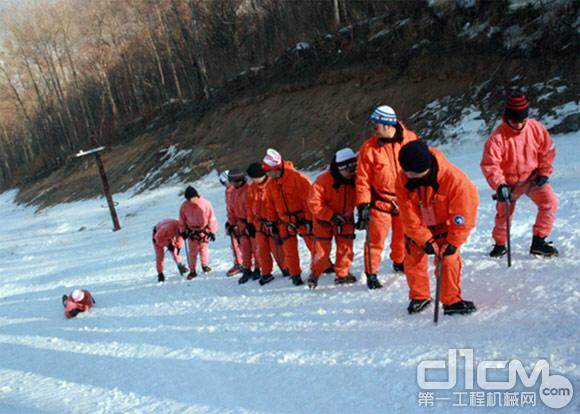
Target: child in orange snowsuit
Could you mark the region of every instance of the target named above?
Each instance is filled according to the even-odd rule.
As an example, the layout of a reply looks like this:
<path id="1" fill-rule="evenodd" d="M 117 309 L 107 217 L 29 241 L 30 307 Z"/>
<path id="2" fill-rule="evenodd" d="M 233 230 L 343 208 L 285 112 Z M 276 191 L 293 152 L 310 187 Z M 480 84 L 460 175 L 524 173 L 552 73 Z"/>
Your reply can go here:
<path id="1" fill-rule="evenodd" d="M 166 219 L 157 224 L 153 229 L 153 242 L 156 258 L 156 266 L 158 274 L 158 282 L 165 282 L 165 277 L 163 272 L 164 268 L 164 260 L 165 248 L 167 248 L 176 264 L 181 275 L 183 275 L 189 271 L 185 265 L 183 265 L 179 254 L 184 242 L 179 231 L 179 221 L 174 219 Z"/>
<path id="2" fill-rule="evenodd" d="M 65 315 L 67 319 L 76 317 L 79 313 L 87 311 L 92 308 L 95 303 L 95 301 L 91 295 L 87 290 L 75 289 L 68 295 L 63 295 L 63 305 L 65 308 Z"/>

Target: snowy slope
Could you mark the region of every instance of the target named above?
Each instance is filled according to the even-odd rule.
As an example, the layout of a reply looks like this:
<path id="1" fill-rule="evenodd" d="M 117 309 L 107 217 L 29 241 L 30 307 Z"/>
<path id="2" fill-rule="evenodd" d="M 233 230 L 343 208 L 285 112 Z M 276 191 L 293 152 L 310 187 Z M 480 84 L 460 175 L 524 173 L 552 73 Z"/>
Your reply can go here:
<path id="1" fill-rule="evenodd" d="M 577 135 L 555 137 L 558 152 L 556 171 L 551 180 L 562 202 L 552 238 L 562 254 L 556 261 L 533 258 L 527 254 L 535 209 L 527 198 L 519 203 L 513 228 L 514 267 L 487 258 L 494 212 L 489 190 L 479 170 L 481 143 L 444 148 L 449 158 L 467 172 L 480 189 L 479 226 L 463 249 L 464 265 L 463 286 L 464 298 L 476 301 L 480 311 L 468 317 L 444 317 L 436 328 L 432 322 L 432 310 L 411 317 L 406 313 L 407 289 L 404 277 L 390 273 L 391 262 L 385 259 L 380 277 L 386 288 L 369 292 L 362 277 L 356 286 L 336 288 L 327 275 L 316 292 L 290 286 L 289 280 L 280 278 L 261 289 L 255 281 L 242 286 L 223 274 L 231 264 L 228 240 L 221 233 L 211 249 L 211 262 L 215 272 L 187 283 L 178 276 L 167 258 L 168 282 L 161 286 L 157 284 L 150 238 L 152 226 L 162 219 L 178 215 L 181 187 L 168 187 L 131 198 L 131 194 L 115 195 L 124 230 L 113 233 L 104 200 L 93 200 L 58 206 L 35 215 L 32 209 L 13 204 L 13 191 L 0 196 L 0 412 L 140 412 L 306 412 L 310 413 L 467 412 L 467 408 L 452 408 L 450 402 L 440 402 L 432 410 L 417 406 L 416 365 L 424 359 L 445 358 L 448 348 L 475 348 L 476 360 L 520 358 L 527 369 L 542 357 L 548 359 L 552 371 L 569 377 L 578 393 L 580 374 L 577 345 L 580 322 L 580 185 L 580 148 Z M 88 288 L 97 299 L 96 309 L 73 320 L 65 320 L 59 298 L 74 287 Z M 215 205 L 222 229 L 224 215 L 223 190 L 214 174 L 195 184 L 202 194 Z M 354 274 L 362 274 L 362 233 L 357 240 Z M 539 400 L 535 408 L 503 408 L 512 412 L 549 412 Z M 563 412 L 579 412 L 577 396 Z"/>

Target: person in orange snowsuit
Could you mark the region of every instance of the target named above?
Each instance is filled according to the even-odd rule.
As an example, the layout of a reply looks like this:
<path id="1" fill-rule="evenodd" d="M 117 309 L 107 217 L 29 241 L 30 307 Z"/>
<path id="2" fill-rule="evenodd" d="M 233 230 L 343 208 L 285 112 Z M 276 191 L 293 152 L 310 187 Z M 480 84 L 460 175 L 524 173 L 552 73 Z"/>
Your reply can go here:
<path id="1" fill-rule="evenodd" d="M 266 224 L 268 223 L 267 214 L 268 209 L 266 195 L 266 188 L 269 180 L 261 164 L 262 163 L 253 163 L 248 168 L 246 172 L 252 180 L 248 195 L 247 220 L 255 227 L 255 237 L 257 248 L 257 253 L 260 265 L 261 276 L 259 282 L 262 286 L 274 280 L 272 273 L 273 267 L 273 257 L 285 276 L 289 275 L 283 264 L 283 255 L 280 237 L 270 232 Z"/>
<path id="2" fill-rule="evenodd" d="M 533 119 L 528 119 L 528 103 L 524 94 L 514 93 L 508 97 L 502 122 L 492 133 L 485 145 L 481 165 L 482 171 L 489 185 L 496 193 L 496 211 L 495 224 L 492 234 L 495 244 L 490 254 L 491 257 L 501 257 L 507 253 L 506 245 L 507 237 L 507 201 L 510 207 L 509 220 L 513 217 L 517 200 L 525 194 L 536 204 L 538 211 L 533 229 L 530 254 L 549 257 L 558 255 L 558 250 L 545 240 L 552 230 L 559 204 L 557 197 L 548 181 L 553 171 L 553 163 L 556 153 L 553 141 L 545 127 L 539 122 Z"/>
<path id="3" fill-rule="evenodd" d="M 75 289 L 68 295 L 63 295 L 62 299 L 65 310 L 65 318 L 70 319 L 76 317 L 79 313 L 87 311 L 91 309 L 95 303 L 95 301 L 89 291 L 81 289 Z"/>
<path id="4" fill-rule="evenodd" d="M 156 258 L 156 266 L 158 274 L 158 282 L 165 282 L 165 277 L 163 272 L 164 268 L 164 258 L 165 248 L 167 248 L 176 264 L 181 275 L 186 274 L 189 270 L 182 262 L 179 253 L 184 244 L 184 241 L 179 231 L 179 221 L 174 219 L 165 219 L 157 224 L 153 229 L 153 242 Z"/>
<path id="5" fill-rule="evenodd" d="M 242 256 L 242 275 L 238 282 L 240 284 L 246 283 L 250 278 L 259 279 L 260 275 L 259 265 L 256 259 L 253 271 L 252 268 L 254 262 L 255 242 L 256 230 L 254 225 L 248 221 L 248 198 L 250 186 L 243 172 L 239 170 L 231 170 L 229 173 L 229 180 L 233 188 L 231 195 L 230 202 L 227 207 L 227 211 L 228 223 L 233 234 L 239 241 L 240 248 Z"/>
<path id="6" fill-rule="evenodd" d="M 301 272 L 297 236 L 301 235 L 311 253 L 313 248 L 312 231 L 312 215 L 307 204 L 307 199 L 311 186 L 310 180 L 303 174 L 294 168 L 292 162 L 284 161 L 279 153 L 272 149 L 268 149 L 262 163 L 263 168 L 270 179 L 266 187 L 266 196 L 268 212 L 268 221 L 267 226 L 269 234 L 279 236 L 283 243 L 284 263 L 290 273 L 293 284 L 298 286 L 304 283 L 301 277 Z"/>
<path id="7" fill-rule="evenodd" d="M 226 234 L 230 237 L 231 249 L 234 263 L 232 267 L 226 272 L 227 276 L 232 276 L 242 271 L 242 264 L 241 253 L 239 245 L 239 240 L 233 235 L 233 230 L 228 222 L 226 220 L 225 227 Z M 229 170 L 224 170 L 219 176 L 219 180 L 221 184 L 225 187 L 225 197 L 226 211 L 231 202 L 231 196 L 233 189 L 233 187 L 229 181 Z"/>
<path id="8" fill-rule="evenodd" d="M 308 280 L 309 287 L 314 290 L 317 286 L 319 277 L 327 267 L 330 260 L 332 242 L 334 238 L 336 245 L 336 259 L 334 263 L 335 281 L 336 285 L 355 283 L 357 279 L 349 271 L 354 257 L 353 244 L 355 238 L 354 219 L 355 195 L 354 179 L 356 168 L 357 157 L 351 148 L 344 148 L 334 155 L 329 169 L 318 177 L 313 185 L 308 198 L 308 204 L 313 216 L 314 251 L 312 257 L 311 274 Z"/>
<path id="9" fill-rule="evenodd" d="M 199 256 L 201 260 L 201 266 L 204 273 L 212 271 L 209 265 L 209 242 L 215 241 L 215 235 L 218 223 L 211 203 L 199 195 L 195 188 L 188 186 L 185 191 L 184 195 L 186 199 L 182 204 L 179 211 L 179 222 L 180 232 L 183 238 L 188 240 L 188 259 L 190 271 L 186 279 L 190 280 L 197 277 L 196 267 L 197 257 Z"/>
<path id="10" fill-rule="evenodd" d="M 402 122 L 398 120 L 394 110 L 388 106 L 380 106 L 370 115 L 370 121 L 374 124 L 375 134 L 362 145 L 359 155 L 356 177 L 356 200 L 358 217 L 356 226 L 358 230 L 367 230 L 364 252 L 365 268 L 368 289 L 375 289 L 383 287 L 377 277 L 385 242 L 389 232 L 392 226 L 390 258 L 393 262 L 393 270 L 401 273 L 404 269 L 403 261 L 405 257 L 404 240 L 395 191 L 395 182 L 400 169 L 398 161 L 398 155 L 401 147 L 407 143 L 417 139 L 415 133 L 405 128 Z"/>
<path id="11" fill-rule="evenodd" d="M 423 141 L 417 140 L 404 145 L 399 154 L 399 161 L 403 170 L 398 176 L 396 184 L 396 193 L 406 241 L 406 253 L 404 269 L 410 291 L 408 313 L 418 313 L 431 302 L 428 272 L 428 255 L 436 255 L 436 266 L 440 266 L 440 298 L 443 305 L 445 314 L 470 313 L 476 309 L 474 303 L 462 299 L 461 292 L 461 274 L 462 262 L 459 254 L 461 246 L 466 240 L 476 224 L 478 201 L 478 192 L 475 186 L 462 171 L 448 161 L 440 151 L 428 147 Z"/>

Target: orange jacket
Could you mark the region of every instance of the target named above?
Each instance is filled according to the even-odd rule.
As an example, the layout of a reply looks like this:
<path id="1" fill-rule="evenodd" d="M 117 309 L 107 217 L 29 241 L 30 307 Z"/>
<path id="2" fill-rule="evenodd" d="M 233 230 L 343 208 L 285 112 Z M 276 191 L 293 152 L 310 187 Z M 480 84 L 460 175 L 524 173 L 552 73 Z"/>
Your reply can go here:
<path id="1" fill-rule="evenodd" d="M 395 196 L 395 185 L 398 174 L 400 170 L 398 159 L 399 152 L 401 147 L 410 141 L 418 139 L 414 132 L 406 129 L 403 124 L 399 122 L 402 132 L 402 138 L 399 142 L 392 143 L 378 144 L 379 137 L 375 135 L 366 141 L 362 146 L 359 152 L 356 179 L 356 204 L 372 203 L 375 208 L 389 212 L 393 210 L 393 205 L 389 200 L 394 200 Z"/>
<path id="2" fill-rule="evenodd" d="M 348 221 L 353 221 L 353 213 L 355 205 L 355 190 L 353 185 L 342 183 L 335 188 L 335 180 L 330 170 L 326 171 L 317 178 L 309 193 L 308 204 L 315 220 L 324 221 L 329 222 L 335 214 L 339 214 Z"/>
<path id="3" fill-rule="evenodd" d="M 248 198 L 250 186 L 249 182 L 244 184 L 244 185 L 238 188 L 232 187 L 227 204 L 227 216 L 228 222 L 232 225 L 234 225 L 240 221 L 247 219 L 247 214 Z"/>
<path id="4" fill-rule="evenodd" d="M 179 221 L 174 219 L 165 219 L 157 224 L 155 227 L 155 232 L 153 238 L 154 243 L 158 246 L 165 247 L 171 244 L 175 247 L 179 248 L 183 247 L 183 240 L 180 234 L 179 229 Z"/>
<path id="5" fill-rule="evenodd" d="M 485 145 L 481 165 L 482 172 L 491 188 L 495 190 L 503 183 L 514 185 L 534 178 L 539 175 L 548 176 L 553 172 L 553 163 L 555 156 L 555 148 L 549 133 L 543 125 L 534 119 L 528 119 L 524 128 L 520 131 L 513 129 L 503 121 L 492 133 Z"/>
<path id="6" fill-rule="evenodd" d="M 402 221 L 405 235 L 413 240 L 417 245 L 422 246 L 427 242 L 431 240 L 434 234 L 447 233 L 446 239 L 449 244 L 458 247 L 466 241 L 471 231 L 476 224 L 478 201 L 478 192 L 475 186 L 461 170 L 449 162 L 439 150 L 430 148 L 431 153 L 435 156 L 434 165 L 438 168 L 436 178 L 438 186 L 437 190 L 431 186 L 422 186 L 410 191 L 406 186 L 408 179 L 404 172 L 399 173 L 396 185 L 396 193 L 399 204 L 400 217 Z M 428 219 L 419 204 L 423 205 L 423 210 L 432 208 L 434 223 L 427 224 Z"/>
<path id="7" fill-rule="evenodd" d="M 283 174 L 279 179 L 269 179 L 266 188 L 267 210 L 267 219 L 270 221 L 280 220 L 286 223 L 291 223 L 295 224 L 301 219 L 311 220 L 312 215 L 307 204 L 307 200 L 311 185 L 310 180 L 303 174 L 294 168 L 292 162 L 284 161 Z"/>
<path id="8" fill-rule="evenodd" d="M 254 183 L 251 184 L 248 193 L 247 216 L 248 222 L 254 224 L 258 228 L 262 220 L 267 220 L 268 213 L 266 191 L 269 179 L 266 179 L 266 181 L 258 184 Z"/>

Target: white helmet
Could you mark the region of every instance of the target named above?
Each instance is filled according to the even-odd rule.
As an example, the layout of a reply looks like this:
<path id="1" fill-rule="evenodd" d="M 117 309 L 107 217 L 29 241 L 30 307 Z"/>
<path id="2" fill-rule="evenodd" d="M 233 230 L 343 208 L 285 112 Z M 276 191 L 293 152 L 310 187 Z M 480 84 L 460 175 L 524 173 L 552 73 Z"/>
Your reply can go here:
<path id="1" fill-rule="evenodd" d="M 85 295 L 84 291 L 79 289 L 76 289 L 72 291 L 71 295 L 72 299 L 76 302 L 80 302 L 84 299 Z"/>

